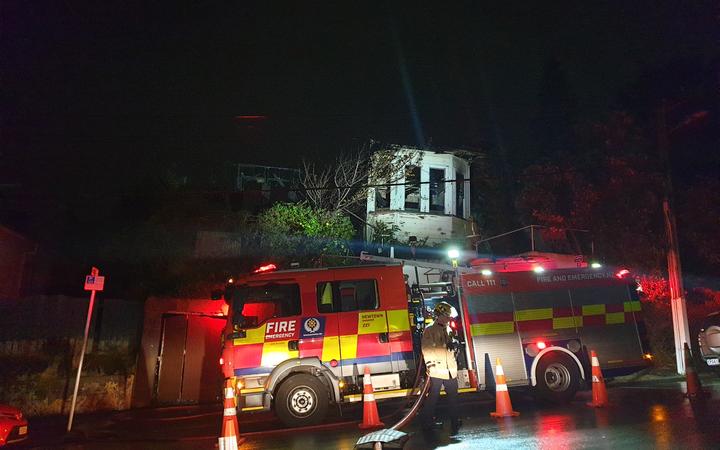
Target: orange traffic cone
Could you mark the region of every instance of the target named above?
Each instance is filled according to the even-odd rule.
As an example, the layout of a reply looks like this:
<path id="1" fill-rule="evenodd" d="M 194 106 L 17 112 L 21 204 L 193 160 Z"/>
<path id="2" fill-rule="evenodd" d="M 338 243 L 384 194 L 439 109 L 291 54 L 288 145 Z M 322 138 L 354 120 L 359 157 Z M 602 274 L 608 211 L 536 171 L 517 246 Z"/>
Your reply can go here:
<path id="1" fill-rule="evenodd" d="M 500 358 L 496 358 L 496 411 L 489 414 L 493 417 L 512 417 L 519 416 L 521 413 L 513 411 L 504 373 Z"/>
<path id="2" fill-rule="evenodd" d="M 595 351 L 591 349 L 592 382 L 592 402 L 587 403 L 587 406 L 596 407 L 604 407 L 608 405 L 608 398 L 605 384 L 598 359 Z"/>
<path id="3" fill-rule="evenodd" d="M 685 396 L 689 398 L 695 398 L 700 393 L 702 388 L 700 380 L 696 371 L 695 370 L 689 347 L 685 342 L 684 347 L 685 370 L 686 374 L 686 387 L 687 391 Z"/>
<path id="4" fill-rule="evenodd" d="M 365 366 L 363 381 L 364 387 L 363 404 L 363 422 L 359 424 L 359 428 L 363 429 L 378 428 L 384 426 L 384 423 L 380 421 L 371 380 L 370 371 L 369 367 Z"/>
<path id="5" fill-rule="evenodd" d="M 238 446 L 245 440 L 239 437 L 239 428 L 237 418 L 237 411 L 235 403 L 235 395 L 231 380 L 227 379 L 225 384 L 224 393 L 225 393 L 224 400 L 223 422 L 222 423 L 221 435 L 218 440 L 218 446 L 219 450 L 238 450 Z"/>

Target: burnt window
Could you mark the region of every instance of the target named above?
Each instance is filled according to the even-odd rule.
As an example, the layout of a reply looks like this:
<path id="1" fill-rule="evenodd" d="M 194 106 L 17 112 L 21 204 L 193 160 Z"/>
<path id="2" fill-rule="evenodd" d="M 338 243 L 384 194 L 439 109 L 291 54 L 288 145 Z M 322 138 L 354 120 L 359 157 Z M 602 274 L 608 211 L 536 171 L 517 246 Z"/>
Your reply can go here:
<path id="1" fill-rule="evenodd" d="M 464 176 L 461 172 L 456 172 L 455 178 L 456 182 L 456 213 L 455 213 L 457 217 L 464 217 L 464 207 L 465 189 L 465 185 Z"/>
<path id="2" fill-rule="evenodd" d="M 430 211 L 444 213 L 445 211 L 445 173 L 444 169 L 435 169 L 431 168 L 429 172 L 430 180 L 430 205 L 429 207 Z"/>
<path id="3" fill-rule="evenodd" d="M 390 186 L 379 186 L 375 188 L 375 205 L 376 209 L 390 209 Z"/>
<path id="4" fill-rule="evenodd" d="M 404 206 L 405 210 L 420 210 L 420 167 L 416 166 L 406 166 L 405 173 L 405 201 Z"/>
<path id="5" fill-rule="evenodd" d="M 317 284 L 317 301 L 318 309 L 319 313 L 341 312 L 378 309 L 379 305 L 376 282 L 375 280 L 344 280 L 346 281 L 323 282 Z"/>

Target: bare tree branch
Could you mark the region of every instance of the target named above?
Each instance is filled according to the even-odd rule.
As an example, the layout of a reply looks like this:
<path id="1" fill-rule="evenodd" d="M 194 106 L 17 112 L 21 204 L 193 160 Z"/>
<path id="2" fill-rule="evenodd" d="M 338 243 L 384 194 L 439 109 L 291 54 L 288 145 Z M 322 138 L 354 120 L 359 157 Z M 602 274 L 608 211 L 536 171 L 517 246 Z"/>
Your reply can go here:
<path id="1" fill-rule="evenodd" d="M 306 190 L 306 199 L 314 207 L 334 211 L 349 213 L 360 208 L 367 198 L 369 189 L 367 185 L 388 184 L 396 183 L 404 177 L 404 168 L 409 165 L 419 165 L 422 157 L 420 152 L 398 148 L 385 149 L 373 151 L 372 146 L 367 144 L 352 152 L 342 152 L 331 165 L 319 168 L 313 164 L 303 161 L 303 173 L 300 183 Z"/>

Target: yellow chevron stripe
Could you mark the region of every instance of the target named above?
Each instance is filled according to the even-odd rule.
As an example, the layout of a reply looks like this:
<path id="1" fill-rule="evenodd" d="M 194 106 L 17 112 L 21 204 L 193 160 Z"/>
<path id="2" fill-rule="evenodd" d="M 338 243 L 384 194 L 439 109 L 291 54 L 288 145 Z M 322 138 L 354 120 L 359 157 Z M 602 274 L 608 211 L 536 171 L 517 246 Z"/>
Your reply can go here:
<path id="1" fill-rule="evenodd" d="M 338 360 L 340 359 L 340 336 L 325 336 L 323 339 L 323 345 L 321 357 L 321 361 L 329 361 L 333 359 Z"/>
<path id="2" fill-rule="evenodd" d="M 624 312 L 634 312 L 641 311 L 641 303 L 638 301 L 630 301 L 628 302 L 624 302 Z"/>
<path id="3" fill-rule="evenodd" d="M 553 317 L 553 308 L 540 308 L 538 309 L 529 309 L 516 311 L 514 315 L 516 321 L 520 322 L 521 321 L 533 320 L 552 319 Z"/>
<path id="4" fill-rule="evenodd" d="M 387 332 L 387 319 L 385 311 L 376 311 L 372 312 L 360 312 L 358 315 L 358 334 L 370 334 Z"/>
<path id="5" fill-rule="evenodd" d="M 353 359 L 357 357 L 357 349 L 358 335 L 345 335 L 340 337 L 340 347 L 341 357 L 344 359 Z"/>
<path id="6" fill-rule="evenodd" d="M 411 330 L 410 329 L 408 310 L 388 310 L 387 313 L 387 319 L 389 328 L 389 332 L 398 332 Z"/>
<path id="7" fill-rule="evenodd" d="M 582 315 L 596 315 L 605 314 L 606 310 L 606 308 L 605 304 L 595 304 L 593 305 L 583 305 L 582 308 Z"/>
<path id="8" fill-rule="evenodd" d="M 508 321 L 504 322 L 495 322 L 491 323 L 475 324 L 471 325 L 471 332 L 472 336 L 488 335 L 503 334 L 513 333 L 515 329 L 513 321 Z"/>
<path id="9" fill-rule="evenodd" d="M 605 314 L 606 319 L 606 323 L 607 325 L 616 324 L 620 324 L 625 323 L 625 313 L 623 312 L 616 312 L 614 313 L 609 313 Z"/>
<path id="10" fill-rule="evenodd" d="M 553 329 L 563 329 L 570 328 L 579 327 L 583 326 L 582 316 L 571 316 L 569 317 L 565 317 L 553 318 Z"/>
<path id="11" fill-rule="evenodd" d="M 243 338 L 239 338 L 233 339 L 233 345 L 241 345 L 262 343 L 265 341 L 265 337 L 266 323 L 257 328 L 253 328 L 245 330 L 246 336 Z"/>
<path id="12" fill-rule="evenodd" d="M 255 393 L 264 392 L 264 387 L 256 387 L 258 388 L 254 388 L 244 389 L 240 390 L 240 394 L 248 394 Z"/>

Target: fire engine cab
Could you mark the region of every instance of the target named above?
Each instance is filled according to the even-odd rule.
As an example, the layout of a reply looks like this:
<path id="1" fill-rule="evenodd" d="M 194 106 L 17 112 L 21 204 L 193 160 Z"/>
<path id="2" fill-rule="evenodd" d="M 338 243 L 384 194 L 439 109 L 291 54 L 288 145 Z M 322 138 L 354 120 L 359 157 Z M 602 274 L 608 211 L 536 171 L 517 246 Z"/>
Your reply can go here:
<path id="1" fill-rule="evenodd" d="M 458 352 L 460 393 L 494 389 L 492 373 L 495 358 L 502 358 L 509 386 L 531 386 L 540 397 L 556 401 L 569 401 L 578 389 L 585 388 L 590 377 L 588 349 L 597 349 L 606 377 L 634 371 L 647 366 L 640 317 L 640 307 L 633 279 L 606 268 L 549 266 L 543 271 L 496 261 L 475 261 L 469 268 L 369 256 L 365 255 L 364 264 L 346 267 L 282 270 L 267 265 L 226 285 L 224 296 L 229 305 L 228 320 L 223 336 L 222 369 L 225 377 L 234 380 L 238 397 L 238 413 L 272 410 L 288 426 L 310 425 L 323 421 L 329 405 L 361 401 L 363 371 L 369 366 L 376 400 L 413 395 L 421 370 L 420 335 L 431 318 L 428 313 L 436 301 L 449 301 L 459 312 L 458 323 L 453 325 L 463 348 Z M 418 281 L 419 266 L 424 273 L 441 273 L 439 279 L 423 284 Z M 416 283 L 405 283 L 414 274 Z"/>

